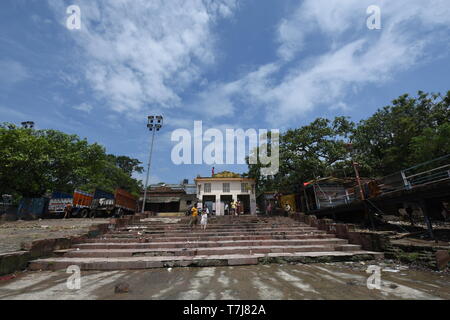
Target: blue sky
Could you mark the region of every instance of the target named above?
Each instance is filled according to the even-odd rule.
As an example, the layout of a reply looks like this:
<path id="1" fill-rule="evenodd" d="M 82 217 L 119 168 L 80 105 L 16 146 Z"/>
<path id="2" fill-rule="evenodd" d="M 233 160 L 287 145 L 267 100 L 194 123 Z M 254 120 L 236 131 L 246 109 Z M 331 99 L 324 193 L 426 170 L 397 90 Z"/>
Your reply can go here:
<path id="1" fill-rule="evenodd" d="M 18 123 L 32 119 L 40 129 L 49 128 L 77 134 L 104 145 L 109 153 L 128 155 L 146 163 L 150 136 L 145 126 L 148 113 L 165 115 L 165 128 L 158 134 L 151 175 L 153 182 L 175 183 L 210 173 L 212 167 L 205 165 L 173 165 L 171 159 L 171 133 L 178 128 L 192 129 L 194 120 L 202 120 L 205 128 L 284 129 L 305 125 L 317 117 L 349 116 L 355 121 L 365 118 L 403 93 L 415 94 L 419 90 L 443 93 L 450 89 L 450 56 L 449 51 L 450 6 L 447 0 L 241 0 L 173 0 L 169 1 L 143 0 L 2 0 L 0 4 L 0 121 Z M 67 30 L 66 25 L 66 8 L 74 3 L 81 8 L 81 30 Z M 381 8 L 382 30 L 369 30 L 366 26 L 367 8 L 374 4 Z M 217 165 L 216 170 L 246 171 L 246 166 L 232 165 Z"/>

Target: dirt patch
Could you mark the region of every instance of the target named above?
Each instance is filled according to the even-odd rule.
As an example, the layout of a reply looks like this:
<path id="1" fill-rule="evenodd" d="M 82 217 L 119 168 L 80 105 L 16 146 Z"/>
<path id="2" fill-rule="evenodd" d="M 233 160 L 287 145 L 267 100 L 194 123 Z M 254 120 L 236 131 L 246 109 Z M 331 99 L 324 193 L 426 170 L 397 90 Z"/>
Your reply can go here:
<path id="1" fill-rule="evenodd" d="M 51 219 L 47 220 L 23 221 L 4 222 L 0 223 L 0 253 L 5 253 L 19 251 L 23 242 L 29 242 L 37 240 L 61 238 L 85 234 L 89 231 L 89 228 L 94 225 L 109 223 L 109 219 L 69 219 L 65 220 L 59 219 Z"/>

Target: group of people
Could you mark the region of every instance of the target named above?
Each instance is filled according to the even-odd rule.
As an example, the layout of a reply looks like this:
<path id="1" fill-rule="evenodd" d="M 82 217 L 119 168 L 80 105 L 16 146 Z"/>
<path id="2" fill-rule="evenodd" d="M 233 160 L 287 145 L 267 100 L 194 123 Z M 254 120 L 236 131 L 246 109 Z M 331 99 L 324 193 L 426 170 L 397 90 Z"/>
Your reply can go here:
<path id="1" fill-rule="evenodd" d="M 205 230 L 207 226 L 208 218 L 209 213 L 210 215 L 210 211 L 207 205 L 202 206 L 197 203 L 195 203 L 189 210 L 191 218 L 189 224 L 190 227 L 193 228 L 199 223 L 199 214 L 200 216 L 200 224 L 202 229 Z"/>
<path id="2" fill-rule="evenodd" d="M 293 212 L 292 208 L 289 203 L 286 202 L 283 208 L 284 212 L 284 216 L 288 217 L 292 215 L 290 214 L 293 214 Z M 274 208 L 275 206 L 271 203 L 273 202 L 269 202 L 269 203 L 266 208 L 266 215 L 270 215 L 269 216 L 273 215 Z"/>
<path id="3" fill-rule="evenodd" d="M 241 202 L 242 201 L 234 201 L 234 200 L 229 203 L 225 203 L 224 209 L 225 213 L 225 215 L 235 215 L 237 216 L 242 214 L 244 210 L 243 206 Z"/>
<path id="4" fill-rule="evenodd" d="M 208 217 L 211 213 L 209 208 L 205 203 L 203 206 L 198 202 L 193 205 L 187 210 L 186 215 L 190 216 L 189 226 L 192 228 L 200 223 L 202 229 L 205 230 L 207 226 L 208 222 Z M 243 204 L 239 201 L 233 201 L 229 203 L 231 204 L 225 203 L 225 214 L 230 215 L 237 216 L 243 213 Z"/>

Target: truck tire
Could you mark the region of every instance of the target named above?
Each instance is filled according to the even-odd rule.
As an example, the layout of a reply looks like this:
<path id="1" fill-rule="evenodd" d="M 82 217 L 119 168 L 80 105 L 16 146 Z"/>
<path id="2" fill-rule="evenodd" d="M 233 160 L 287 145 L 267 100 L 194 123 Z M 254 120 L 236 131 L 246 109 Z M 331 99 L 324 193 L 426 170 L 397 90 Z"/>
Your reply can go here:
<path id="1" fill-rule="evenodd" d="M 70 213 L 71 218 L 79 218 L 80 216 L 80 211 L 78 210 L 72 210 L 71 215 Z"/>
<path id="2" fill-rule="evenodd" d="M 81 212 L 81 218 L 88 218 L 90 214 L 89 215 L 89 210 L 87 209 L 83 209 Z"/>
<path id="3" fill-rule="evenodd" d="M 117 208 L 115 211 L 115 217 L 120 218 L 122 218 L 124 214 L 124 212 L 122 208 Z"/>

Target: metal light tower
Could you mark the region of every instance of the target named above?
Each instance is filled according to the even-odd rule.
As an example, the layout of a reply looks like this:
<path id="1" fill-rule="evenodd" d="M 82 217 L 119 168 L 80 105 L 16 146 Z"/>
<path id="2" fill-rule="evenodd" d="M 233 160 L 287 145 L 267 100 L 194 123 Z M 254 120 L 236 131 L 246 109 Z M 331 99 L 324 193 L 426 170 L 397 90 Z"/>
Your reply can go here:
<path id="1" fill-rule="evenodd" d="M 161 129 L 163 125 L 163 117 L 161 116 L 149 116 L 148 118 L 148 122 L 147 126 L 152 133 L 152 138 L 150 152 L 148 166 L 146 181 L 145 185 L 143 203 L 141 211 L 143 213 L 145 212 L 145 208 L 147 195 L 147 191 L 150 174 L 151 163 L 153 150 L 155 135 L 155 133 Z"/>

